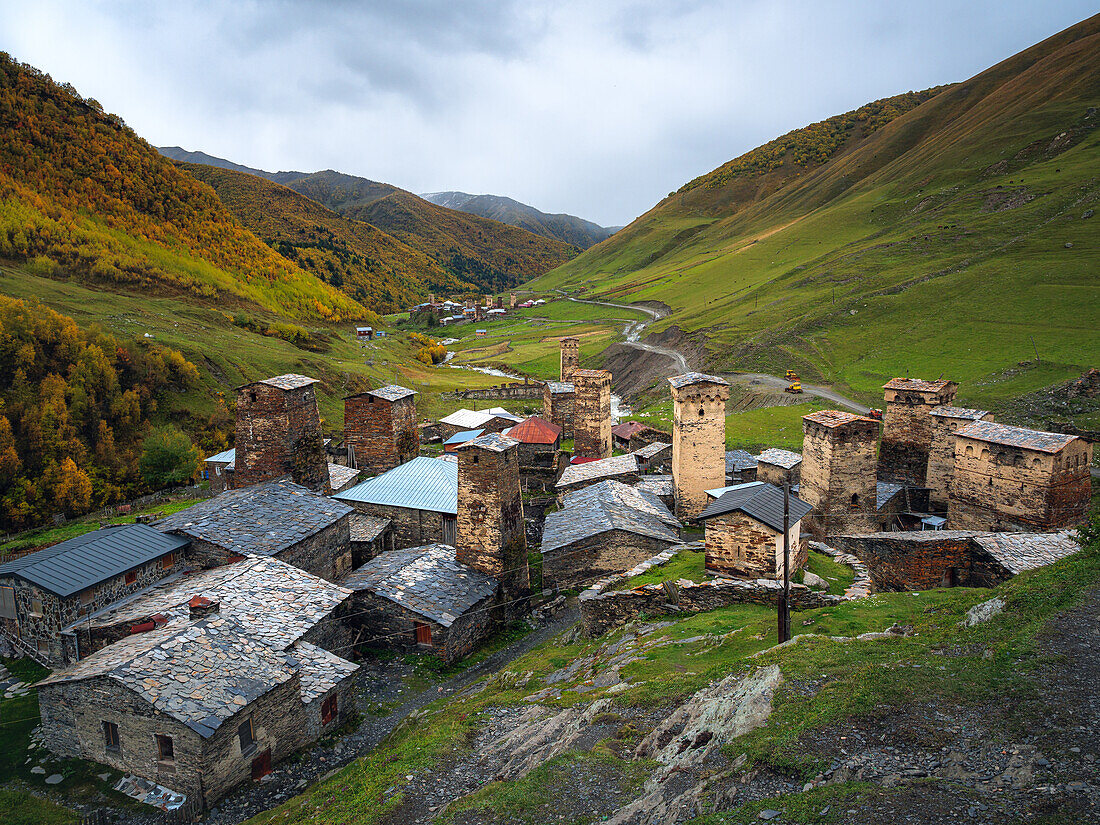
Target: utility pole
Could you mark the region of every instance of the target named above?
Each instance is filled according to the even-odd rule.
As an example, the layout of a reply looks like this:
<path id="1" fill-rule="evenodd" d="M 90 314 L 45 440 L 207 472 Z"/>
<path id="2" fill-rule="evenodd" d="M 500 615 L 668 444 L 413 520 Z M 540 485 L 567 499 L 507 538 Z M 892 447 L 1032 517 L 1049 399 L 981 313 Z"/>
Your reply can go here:
<path id="1" fill-rule="evenodd" d="M 790 637 L 790 622 L 789 599 L 790 585 L 789 572 L 789 506 L 790 484 L 787 480 L 783 486 L 783 587 L 778 599 L 778 642 L 782 643 L 788 641 Z"/>

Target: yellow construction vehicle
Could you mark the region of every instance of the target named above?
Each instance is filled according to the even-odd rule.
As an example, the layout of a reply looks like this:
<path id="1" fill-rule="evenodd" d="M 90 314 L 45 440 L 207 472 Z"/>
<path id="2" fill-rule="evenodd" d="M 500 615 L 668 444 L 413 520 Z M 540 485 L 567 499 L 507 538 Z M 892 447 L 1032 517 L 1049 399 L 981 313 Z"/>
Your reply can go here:
<path id="1" fill-rule="evenodd" d="M 800 381 L 796 379 L 790 382 L 788 386 L 785 388 L 785 392 L 797 394 L 803 393 Z"/>
<path id="2" fill-rule="evenodd" d="M 785 379 L 789 382 L 797 380 L 799 377 L 795 371 L 791 369 L 786 369 Z"/>

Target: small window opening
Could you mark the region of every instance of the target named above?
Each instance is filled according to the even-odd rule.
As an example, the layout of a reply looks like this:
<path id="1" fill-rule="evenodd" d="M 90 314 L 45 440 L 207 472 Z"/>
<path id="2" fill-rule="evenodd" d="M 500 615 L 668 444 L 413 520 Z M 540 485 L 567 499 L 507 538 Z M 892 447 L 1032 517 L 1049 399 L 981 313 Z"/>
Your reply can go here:
<path id="1" fill-rule="evenodd" d="M 256 745 L 251 717 L 241 723 L 238 727 L 238 736 L 242 754 L 248 754 L 255 750 Z"/>
<path id="2" fill-rule="evenodd" d="M 174 762 L 174 745 L 172 737 L 165 735 L 157 734 L 156 739 L 157 745 L 158 761 L 165 762 Z"/>
<path id="3" fill-rule="evenodd" d="M 106 750 L 116 752 L 120 750 L 119 734 L 117 724 L 107 721 L 103 721 L 103 730 Z"/>
<path id="4" fill-rule="evenodd" d="M 322 704 L 321 712 L 322 724 L 329 724 L 337 715 L 337 695 L 333 694 L 325 699 Z"/>
<path id="5" fill-rule="evenodd" d="M 136 583 L 137 577 L 136 571 L 128 571 L 125 575 L 125 584 L 129 585 Z"/>

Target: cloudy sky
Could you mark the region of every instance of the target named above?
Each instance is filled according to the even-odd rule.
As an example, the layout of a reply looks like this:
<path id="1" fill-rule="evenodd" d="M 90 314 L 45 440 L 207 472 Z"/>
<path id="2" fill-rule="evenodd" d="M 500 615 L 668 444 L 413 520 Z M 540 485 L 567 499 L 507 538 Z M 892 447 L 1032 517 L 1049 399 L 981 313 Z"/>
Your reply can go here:
<path id="1" fill-rule="evenodd" d="M 68 83 L 121 116 L 153 145 L 179 145 L 269 170 L 332 168 L 422 192 L 448 189 L 508 195 L 547 211 L 571 212 L 606 225 L 625 224 L 684 182 L 784 132 L 888 95 L 966 78 L 1095 12 L 1095 3 L 1066 0 L 868 0 L 861 2 L 770 0 L 411 0 L 387 2 L 340 0 L 222 0 L 218 2 L 0 0 L 0 48 Z"/>

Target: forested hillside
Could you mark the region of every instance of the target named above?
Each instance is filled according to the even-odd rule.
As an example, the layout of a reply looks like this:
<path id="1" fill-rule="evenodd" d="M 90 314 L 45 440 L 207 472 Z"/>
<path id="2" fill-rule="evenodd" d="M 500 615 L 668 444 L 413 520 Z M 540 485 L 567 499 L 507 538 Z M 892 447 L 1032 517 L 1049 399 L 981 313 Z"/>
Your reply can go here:
<path id="1" fill-rule="evenodd" d="M 1076 376 L 1094 363 L 1100 348 L 1099 218 L 1092 217 L 1100 197 L 1100 16 L 1079 24 L 962 83 L 888 98 L 783 136 L 691 181 L 611 238 L 532 284 L 534 288 L 563 288 L 617 301 L 656 300 L 669 305 L 672 314 L 651 328 L 665 342 L 678 342 L 697 355 L 698 367 L 723 371 L 764 371 L 782 375 L 785 368 L 846 387 L 871 403 L 885 379 L 907 373 L 960 380 L 967 400 L 990 404 Z"/>
<path id="2" fill-rule="evenodd" d="M 165 439 L 181 445 L 181 453 L 187 453 L 188 439 L 170 428 L 158 432 L 151 421 L 158 416 L 158 397 L 165 393 L 184 393 L 199 385 L 199 370 L 177 351 L 144 339 L 125 340 L 95 328 L 82 330 L 70 319 L 33 300 L 24 301 L 0 295 L 0 529 L 6 532 L 40 523 L 55 514 L 76 515 L 149 490 L 149 481 L 142 473 L 143 449 Z M 220 413 L 187 422 L 203 448 L 224 448 L 231 417 L 223 405 Z"/>
<path id="3" fill-rule="evenodd" d="M 231 305 L 254 305 L 294 317 L 315 319 L 363 316 L 360 304 L 275 253 L 233 218 L 209 188 L 177 168 L 132 132 L 117 116 L 105 114 L 97 101 L 82 99 L 71 86 L 59 84 L 37 70 L 0 53 L 0 259 L 31 262 L 40 274 L 75 276 L 109 286 L 178 292 Z"/>
<path id="4" fill-rule="evenodd" d="M 370 224 L 345 218 L 304 195 L 253 174 L 196 163 L 183 163 L 181 167 L 194 177 L 212 186 L 220 199 L 243 224 L 283 256 L 352 297 L 368 308 L 380 313 L 396 312 L 426 299 L 431 291 L 449 294 L 477 290 L 474 286 L 449 275 L 438 263 Z"/>

